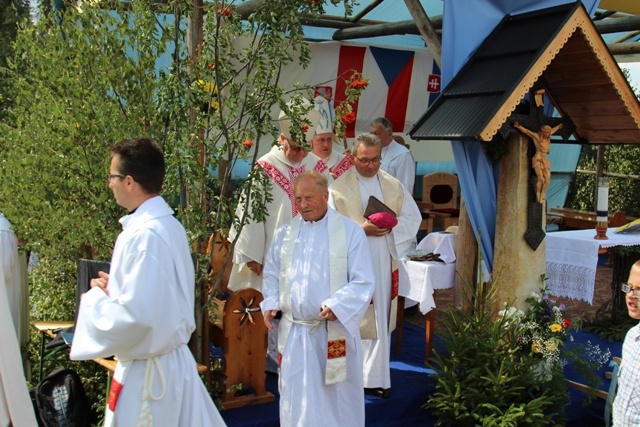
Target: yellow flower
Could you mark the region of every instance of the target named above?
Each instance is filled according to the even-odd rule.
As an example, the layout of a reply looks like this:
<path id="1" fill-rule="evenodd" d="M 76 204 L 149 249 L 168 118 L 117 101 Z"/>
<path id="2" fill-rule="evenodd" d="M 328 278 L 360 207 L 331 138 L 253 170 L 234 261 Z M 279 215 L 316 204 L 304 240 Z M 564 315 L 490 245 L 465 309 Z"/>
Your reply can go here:
<path id="1" fill-rule="evenodd" d="M 554 351 L 557 350 L 557 343 L 554 341 L 547 341 L 545 344 L 546 349 L 550 351 Z"/>
<path id="2" fill-rule="evenodd" d="M 533 352 L 537 354 L 538 353 L 540 353 L 542 345 L 537 341 L 532 343 L 532 347 L 531 347 Z"/>
<path id="3" fill-rule="evenodd" d="M 197 83 L 203 90 L 207 92 L 211 99 L 210 101 L 210 105 L 213 110 L 217 110 L 219 107 L 219 103 L 216 96 L 215 96 L 218 92 L 217 85 L 207 81 L 199 79 Z"/>
<path id="4" fill-rule="evenodd" d="M 550 328 L 551 332 L 558 332 L 562 331 L 563 327 L 559 324 L 556 323 L 552 324 L 551 323 Z"/>

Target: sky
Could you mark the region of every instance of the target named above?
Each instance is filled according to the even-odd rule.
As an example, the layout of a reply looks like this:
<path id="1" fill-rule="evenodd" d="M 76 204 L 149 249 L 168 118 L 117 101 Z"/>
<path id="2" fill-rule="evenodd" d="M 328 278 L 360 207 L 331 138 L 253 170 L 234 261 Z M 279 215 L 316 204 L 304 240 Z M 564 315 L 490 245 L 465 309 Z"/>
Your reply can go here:
<path id="1" fill-rule="evenodd" d="M 627 68 L 630 72 L 631 81 L 630 83 L 633 89 L 640 89 L 640 62 L 635 62 L 633 63 L 620 63 L 620 68 Z"/>

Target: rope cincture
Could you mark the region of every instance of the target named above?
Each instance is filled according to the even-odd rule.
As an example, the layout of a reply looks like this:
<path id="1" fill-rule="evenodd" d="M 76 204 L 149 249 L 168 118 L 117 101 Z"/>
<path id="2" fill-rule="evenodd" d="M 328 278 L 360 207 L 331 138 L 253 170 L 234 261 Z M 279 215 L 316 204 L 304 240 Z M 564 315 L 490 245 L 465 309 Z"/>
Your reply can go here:
<path id="1" fill-rule="evenodd" d="M 161 366 L 157 357 L 152 357 L 146 360 L 144 381 L 143 385 L 142 402 L 137 427 L 153 427 L 153 420 L 149 404 L 149 400 L 159 401 L 164 397 L 166 390 L 166 380 Z M 153 370 L 155 366 L 161 383 L 161 391 L 159 396 L 153 396 L 153 390 L 154 379 Z"/>

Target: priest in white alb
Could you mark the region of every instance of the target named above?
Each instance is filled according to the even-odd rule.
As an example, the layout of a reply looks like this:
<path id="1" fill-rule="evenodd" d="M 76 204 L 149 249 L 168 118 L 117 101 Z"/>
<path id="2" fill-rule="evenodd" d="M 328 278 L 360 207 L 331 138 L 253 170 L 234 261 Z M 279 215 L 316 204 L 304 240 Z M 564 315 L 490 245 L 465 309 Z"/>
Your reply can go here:
<path id="1" fill-rule="evenodd" d="M 324 161 L 327 166 L 332 177 L 336 179 L 353 166 L 353 161 L 350 153 L 345 154 L 338 150 L 334 150 L 334 128 L 333 124 L 334 116 L 334 111 L 331 103 L 323 97 L 319 96 L 314 99 L 315 109 L 320 113 L 320 119 L 315 134 L 312 138 L 311 145 L 313 155 L 314 154 Z"/>
<path id="2" fill-rule="evenodd" d="M 298 214 L 293 195 L 293 178 L 305 171 L 314 170 L 328 175 L 327 165 L 319 158 L 292 139 L 292 122 L 285 111 L 281 111 L 278 118 L 281 131 L 279 138 L 279 145 L 275 146 L 257 161 L 256 167 L 262 169 L 270 183 L 270 188 L 264 188 L 257 181 L 252 193 L 263 194 L 269 191 L 272 199 L 265 206 L 266 213 L 264 221 L 258 221 L 254 216 L 251 201 L 239 204 L 236 214 L 237 219 L 241 220 L 246 214 L 247 220 L 238 234 L 235 224 L 231 227 L 228 240 L 232 242 L 237 238 L 234 247 L 233 265 L 229 281 L 228 288 L 233 291 L 250 287 L 261 291 L 262 273 L 264 258 L 276 229 Z M 307 145 L 311 142 L 320 120 L 320 114 L 316 108 L 311 108 L 302 118 L 307 120 L 312 124 L 302 129 L 300 133 L 304 135 Z M 303 100 L 303 106 L 308 109 L 311 105 L 308 100 Z"/>
<path id="3" fill-rule="evenodd" d="M 380 168 L 400 181 L 411 195 L 413 194 L 415 179 L 415 171 L 416 165 L 412 154 L 405 146 L 395 141 L 393 134 L 393 125 L 387 118 L 381 117 L 374 120 L 371 125 L 369 131 L 381 140 L 382 147 Z"/>
<path id="4" fill-rule="evenodd" d="M 379 138 L 371 134 L 361 134 L 356 137 L 352 150 L 355 166 L 346 172 L 331 185 L 329 205 L 361 225 L 367 236 L 375 271 L 376 283 L 373 299 L 377 339 L 363 339 L 364 369 L 364 387 L 372 394 L 382 398 L 388 398 L 391 392 L 390 369 L 390 335 L 393 329 L 398 286 L 397 260 L 410 246 L 414 240 L 421 220 L 421 214 L 413 198 L 399 181 L 380 169 L 382 146 Z M 395 218 L 382 217 L 380 222 L 364 218 L 365 210 L 369 203 L 370 196 L 374 196 L 395 214 Z"/>
<path id="5" fill-rule="evenodd" d="M 100 278 L 91 280 L 91 289 L 82 296 L 70 354 L 71 360 L 83 360 L 116 356 L 117 364 L 110 384 L 104 426 L 175 426 L 208 427 L 226 425 L 198 374 L 196 362 L 188 346 L 189 340 L 195 328 L 195 286 L 194 267 L 185 230 L 175 217 L 173 211 L 160 195 L 166 169 L 163 154 L 156 142 L 146 138 L 120 140 L 111 150 L 110 173 L 106 176 L 117 203 L 130 213 L 120 219 L 123 229 L 115 243 L 109 274 L 100 271 Z"/>
<path id="6" fill-rule="evenodd" d="M 22 276 L 19 259 L 17 239 L 8 220 L 0 212 L 0 341 L 3 345 L 0 345 L 0 426 L 36 426 L 36 418 L 27 387 L 20 350 L 20 343 L 15 325 L 17 323 L 15 315 L 20 307 L 16 307 L 16 293 L 22 291 L 15 286 L 22 286 L 20 277 Z M 27 289 L 23 290 L 28 294 Z"/>
<path id="7" fill-rule="evenodd" d="M 266 325 L 270 329 L 275 327 L 273 321 L 277 311 L 282 310 L 282 318 L 279 323 L 278 348 L 281 363 L 279 373 L 280 411 L 280 425 L 284 427 L 295 426 L 365 426 L 361 344 L 359 326 L 373 293 L 375 279 L 367 242 L 362 227 L 328 207 L 327 178 L 316 172 L 305 172 L 294 180 L 295 201 L 300 214 L 277 231 L 265 261 L 263 287 L 264 299 L 261 305 Z"/>

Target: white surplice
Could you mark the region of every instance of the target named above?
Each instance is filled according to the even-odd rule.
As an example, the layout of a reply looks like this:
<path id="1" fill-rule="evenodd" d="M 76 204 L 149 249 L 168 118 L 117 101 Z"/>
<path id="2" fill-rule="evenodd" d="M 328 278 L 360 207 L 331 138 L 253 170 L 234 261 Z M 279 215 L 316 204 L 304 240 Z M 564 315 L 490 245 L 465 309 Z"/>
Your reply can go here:
<path id="1" fill-rule="evenodd" d="M 0 213 L 0 341 L 3 345 L 0 345 L 0 427 L 6 427 L 12 425 L 17 427 L 26 426 L 36 426 L 36 420 L 33 408 L 26 384 L 21 357 L 19 341 L 14 324 L 16 320 L 11 317 L 19 311 L 14 310 L 16 286 L 21 283 L 19 268 L 20 264 L 18 257 L 17 240 L 14 234 L 10 229 L 10 225 L 4 216 Z M 11 291 L 12 297 L 8 298 Z"/>
<path id="2" fill-rule="evenodd" d="M 29 335 L 29 324 L 28 285 L 26 259 L 25 254 L 18 251 L 18 241 L 13 231 L 10 223 L 2 213 L 0 213 L 0 251 L 1 257 L 0 262 L 3 262 L 3 278 L 12 320 L 18 340 L 19 345 L 21 349 L 26 347 Z"/>
<path id="3" fill-rule="evenodd" d="M 388 146 L 383 148 L 381 154 L 382 158 L 380 168 L 400 181 L 408 192 L 413 195 L 414 184 L 415 180 L 415 161 L 410 151 L 404 146 L 393 140 Z"/>
<path id="4" fill-rule="evenodd" d="M 70 356 L 74 360 L 83 360 L 116 355 L 118 360 L 113 378 L 104 426 L 136 426 L 139 418 L 148 420 L 150 414 L 154 425 L 179 426 L 221 426 L 225 425 L 197 372 L 196 363 L 187 345 L 195 326 L 194 311 L 195 280 L 193 263 L 185 230 L 173 215 L 173 210 L 158 196 L 145 201 L 135 212 L 120 219 L 123 229 L 116 242 L 111 263 L 107 294 L 97 287 L 85 293 L 81 301 Z M 143 399 L 143 389 L 151 393 Z M 122 384 L 119 396 L 115 391 Z M 117 402 L 112 402 L 117 394 Z"/>
<path id="5" fill-rule="evenodd" d="M 258 222 L 252 219 L 241 229 L 240 235 L 234 247 L 234 263 L 229 281 L 228 288 L 234 291 L 249 287 L 261 290 L 262 277 L 255 274 L 246 267 L 246 262 L 253 261 L 263 264 L 274 233 L 283 224 L 297 215 L 293 193 L 293 178 L 305 171 L 314 170 L 324 173 L 331 180 L 326 164 L 311 152 L 298 164 L 294 164 L 285 157 L 284 153 L 280 147 L 274 146 L 270 151 L 259 159 L 257 163 L 269 177 L 271 184 L 270 193 L 273 199 L 265 206 L 267 214 L 264 222 Z M 251 204 L 240 203 L 236 213 L 237 218 L 242 218 L 245 208 L 251 213 Z M 233 225 L 229 234 L 229 241 L 233 241 L 238 233 Z M 267 189 L 257 186 L 254 191 L 261 194 L 265 193 Z"/>
<path id="6" fill-rule="evenodd" d="M 330 266 L 328 214 L 322 220 L 315 222 L 302 221 L 295 243 L 295 249 L 288 283 L 291 300 L 291 313 L 282 313 L 300 321 L 317 321 L 322 305 L 329 306 L 338 319 L 332 323 L 345 335 L 347 380 L 336 384 L 325 385 L 325 371 L 328 349 L 328 331 L 322 324 L 315 329 L 311 326 L 294 322 L 289 333 L 282 357 L 279 379 L 280 399 L 280 426 L 292 426 L 318 427 L 335 426 L 364 426 L 364 405 L 361 344 L 359 326 L 373 293 L 374 279 L 368 245 L 363 231 L 356 223 L 342 216 L 337 217 L 344 222 L 347 246 L 347 282 L 333 295 L 330 291 Z M 280 309 L 279 299 L 281 267 L 281 249 L 288 224 L 277 231 L 265 262 L 263 287 L 264 299 L 261 305 L 262 310 Z"/>
<path id="7" fill-rule="evenodd" d="M 353 167 L 331 185 L 329 203 L 332 208 L 338 206 L 339 211 L 343 210 L 335 200 L 339 197 L 348 205 L 345 214 L 361 225 L 365 220 L 363 216 L 369 197 L 373 195 L 391 207 L 397 214 L 398 224 L 385 236 L 367 236 L 373 262 L 376 281 L 376 285 L 373 297 L 378 335 L 378 340 L 362 340 L 362 346 L 364 357 L 364 386 L 368 388 L 390 388 L 390 333 L 392 278 L 393 260 L 397 260 L 411 245 L 414 240 L 421 221 L 421 214 L 413 198 L 397 180 L 383 171 L 379 171 L 377 175 L 371 178 L 361 177 Z M 390 199 L 383 196 L 381 181 L 388 181 L 385 185 L 400 191 L 400 200 L 392 204 Z M 400 203 L 399 209 L 394 205 Z M 394 197 L 398 197 L 397 192 Z"/>

